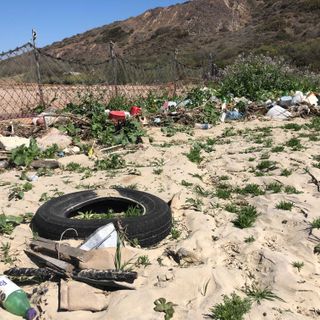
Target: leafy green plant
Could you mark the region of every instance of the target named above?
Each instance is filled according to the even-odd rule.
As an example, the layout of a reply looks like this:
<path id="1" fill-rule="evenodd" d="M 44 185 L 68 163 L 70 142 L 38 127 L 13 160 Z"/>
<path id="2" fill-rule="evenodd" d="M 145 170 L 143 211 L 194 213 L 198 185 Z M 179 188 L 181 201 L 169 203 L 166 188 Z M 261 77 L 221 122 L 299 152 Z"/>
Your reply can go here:
<path id="1" fill-rule="evenodd" d="M 87 167 L 83 167 L 81 164 L 73 162 L 71 162 L 69 163 L 65 166 L 65 170 L 74 172 L 78 173 L 82 173 L 86 171 L 87 170 L 89 169 Z"/>
<path id="2" fill-rule="evenodd" d="M 276 208 L 279 209 L 284 210 L 291 211 L 294 206 L 294 203 L 290 202 L 282 201 L 276 205 Z"/>
<path id="3" fill-rule="evenodd" d="M 284 169 L 282 170 L 280 175 L 283 176 L 287 177 L 291 175 L 293 171 L 288 169 Z"/>
<path id="4" fill-rule="evenodd" d="M 237 213 L 238 211 L 238 206 L 234 205 L 236 204 L 231 203 L 229 205 L 228 203 L 225 207 L 225 210 L 232 213 Z"/>
<path id="5" fill-rule="evenodd" d="M 199 164 L 200 164 L 203 159 L 203 157 L 201 157 L 201 146 L 197 144 L 194 144 L 191 148 L 189 152 L 189 153 L 186 154 L 187 158 L 192 162 Z"/>
<path id="6" fill-rule="evenodd" d="M 211 193 L 210 191 L 206 190 L 199 185 L 195 185 L 194 190 L 195 193 L 200 196 L 205 197 L 209 196 Z"/>
<path id="7" fill-rule="evenodd" d="M 248 206 L 244 206 L 240 207 L 240 208 L 236 214 L 237 214 L 237 218 L 233 221 L 233 224 L 237 227 L 242 229 L 244 228 L 248 228 L 253 226 L 256 220 L 259 215 L 255 207 L 250 205 L 246 205 Z"/>
<path id="8" fill-rule="evenodd" d="M 147 255 L 142 255 L 144 256 L 139 256 L 137 260 L 135 265 L 139 267 L 140 266 L 144 266 L 145 269 L 148 265 L 151 265 L 149 258 Z"/>
<path id="9" fill-rule="evenodd" d="M 276 169 L 276 166 L 274 161 L 266 160 L 264 160 L 260 162 L 256 167 L 256 169 L 261 171 L 266 172 Z"/>
<path id="10" fill-rule="evenodd" d="M 242 298 L 233 292 L 229 298 L 226 294 L 223 298 L 223 303 L 217 304 L 210 309 L 210 313 L 209 318 L 216 320 L 243 320 L 244 315 L 250 311 L 251 307 L 251 301 L 247 298 Z"/>
<path id="11" fill-rule="evenodd" d="M 268 184 L 266 187 L 266 188 L 268 191 L 272 191 L 274 193 L 280 193 L 282 190 L 282 184 L 281 184 L 277 182 L 275 182 Z"/>
<path id="12" fill-rule="evenodd" d="M 24 194 L 32 189 L 33 185 L 29 182 L 27 182 L 21 185 L 17 185 L 17 184 L 11 188 L 8 198 L 9 201 L 14 200 L 12 199 L 19 200 L 20 200 L 24 198 Z"/>
<path id="13" fill-rule="evenodd" d="M 317 218 L 313 220 L 310 224 L 311 228 L 314 229 L 320 229 L 320 218 Z"/>
<path id="14" fill-rule="evenodd" d="M 284 125 L 283 128 L 286 129 L 297 131 L 301 130 L 302 129 L 302 125 L 300 125 L 296 123 L 288 123 Z"/>
<path id="15" fill-rule="evenodd" d="M 295 268 L 297 268 L 299 272 L 300 272 L 304 265 L 304 262 L 297 261 L 293 261 L 295 262 L 292 262 L 292 266 Z"/>
<path id="16" fill-rule="evenodd" d="M 202 200 L 197 198 L 198 199 L 188 198 L 186 200 L 186 204 L 188 204 L 187 207 L 190 208 L 191 208 L 196 211 L 200 211 L 202 210 L 203 202 Z"/>
<path id="17" fill-rule="evenodd" d="M 229 199 L 231 195 L 231 193 L 232 191 L 228 189 L 221 188 L 217 188 L 215 192 L 215 196 L 221 199 Z"/>
<path id="18" fill-rule="evenodd" d="M 154 301 L 155 308 L 154 306 L 154 311 L 158 312 L 162 312 L 165 313 L 164 318 L 164 320 L 168 320 L 172 319 L 174 312 L 174 306 L 176 306 L 177 305 L 171 302 L 167 302 L 165 298 L 160 298 Z"/>
<path id="19" fill-rule="evenodd" d="M 284 146 L 280 145 L 278 146 L 276 146 L 271 149 L 271 152 L 276 153 L 283 152 L 284 150 Z"/>
<path id="20" fill-rule="evenodd" d="M 290 147 L 293 151 L 297 151 L 303 149 L 303 147 L 301 143 L 301 140 L 297 138 L 291 138 L 291 139 L 287 141 L 286 146 Z"/>
<path id="21" fill-rule="evenodd" d="M 0 249 L 2 254 L 1 255 L 1 262 L 5 263 L 3 264 L 8 264 L 10 265 L 14 263 L 17 259 L 15 256 L 10 253 L 11 246 L 9 242 L 5 242 L 7 243 L 2 243 L 1 247 Z"/>
<path id="22" fill-rule="evenodd" d="M 266 193 L 261 189 L 259 185 L 255 184 L 247 184 L 244 188 L 240 189 L 238 187 L 237 191 L 238 193 L 246 195 L 249 194 L 256 196 L 262 195 Z"/>
<path id="23" fill-rule="evenodd" d="M 193 183 L 191 183 L 185 180 L 182 180 L 181 183 L 182 186 L 189 187 L 193 186 Z"/>
<path id="24" fill-rule="evenodd" d="M 34 159 L 40 154 L 40 150 L 37 144 L 35 139 L 32 138 L 28 147 L 24 145 L 18 147 L 11 151 L 10 162 L 17 166 L 29 166 Z"/>
<path id="25" fill-rule="evenodd" d="M 172 227 L 171 232 L 171 238 L 175 240 L 179 238 L 181 235 L 181 231 L 174 227 Z"/>
<path id="26" fill-rule="evenodd" d="M 245 244 L 246 243 L 251 243 L 255 241 L 255 240 L 254 236 L 250 236 L 244 239 Z"/>
<path id="27" fill-rule="evenodd" d="M 5 234 L 10 235 L 16 226 L 22 223 L 24 220 L 22 216 L 16 216 L 1 214 L 0 217 L 0 234 Z"/>
<path id="28" fill-rule="evenodd" d="M 290 194 L 299 194 L 304 192 L 297 190 L 294 186 L 290 186 L 289 185 L 285 186 L 285 190 L 284 188 L 285 193 Z"/>
<path id="29" fill-rule="evenodd" d="M 103 170 L 120 169 L 125 167 L 125 161 L 121 156 L 117 154 L 112 154 L 114 155 L 111 155 L 107 158 L 101 160 L 97 160 L 95 163 L 95 168 L 98 170 Z"/>
<path id="30" fill-rule="evenodd" d="M 256 284 L 252 284 L 252 286 L 246 286 L 244 291 L 251 301 L 255 301 L 256 302 L 260 305 L 262 300 L 266 300 L 273 301 L 276 299 L 278 300 L 285 301 L 282 299 L 274 293 L 267 287 L 262 288 L 257 286 Z"/>

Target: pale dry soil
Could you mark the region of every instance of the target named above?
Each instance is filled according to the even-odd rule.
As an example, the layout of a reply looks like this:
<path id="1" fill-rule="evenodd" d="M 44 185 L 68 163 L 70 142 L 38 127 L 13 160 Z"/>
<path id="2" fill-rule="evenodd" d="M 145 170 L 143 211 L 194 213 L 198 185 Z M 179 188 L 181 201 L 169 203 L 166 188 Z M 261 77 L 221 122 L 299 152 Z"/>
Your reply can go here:
<path id="1" fill-rule="evenodd" d="M 109 305 L 107 310 L 95 313 L 85 311 L 69 312 L 58 312 L 58 285 L 54 283 L 45 283 L 49 290 L 42 298 L 41 306 L 45 311 L 42 319 L 79 320 L 86 319 L 149 320 L 164 319 L 164 314 L 153 310 L 155 300 L 162 297 L 176 304 L 173 319 L 204 319 L 212 306 L 222 301 L 223 296 L 235 292 L 244 298 L 243 287 L 256 282 L 262 288 L 267 287 L 284 300 L 262 301 L 260 305 L 255 302 L 245 319 L 291 320 L 319 319 L 320 283 L 320 256 L 313 253 L 317 240 L 308 233 L 309 223 L 319 216 L 319 192 L 303 169 L 308 167 L 314 175 L 320 179 L 320 170 L 312 166 L 318 162 L 312 157 L 320 154 L 320 141 L 312 141 L 307 137 L 299 137 L 304 149 L 296 151 L 287 146 L 279 153 L 271 152 L 272 147 L 285 144 L 290 138 L 311 132 L 306 127 L 298 131 L 281 129 L 283 122 L 261 121 L 256 120 L 251 122 L 237 122 L 219 125 L 210 130 L 198 131 L 192 136 L 180 132 L 168 139 L 159 129 L 150 129 L 149 134 L 153 141 L 134 152 L 123 155 L 129 167 L 120 170 L 93 172 L 92 177 L 82 179 L 83 175 L 57 169 L 52 176 L 42 176 L 34 183 L 31 191 L 26 192 L 23 200 L 7 200 L 10 189 L 14 183 L 24 183 L 19 179 L 21 170 L 4 171 L 0 176 L 1 183 L 10 181 L 11 185 L 0 187 L 1 212 L 14 215 L 35 212 L 40 205 L 39 199 L 44 192 L 51 196 L 57 191 L 67 193 L 89 188 L 108 188 L 113 185 L 131 186 L 136 184 L 137 189 L 153 193 L 168 202 L 178 191 L 181 195 L 176 199 L 173 214 L 175 228 L 182 232 L 178 240 L 169 236 L 154 248 L 138 249 L 139 255 L 147 255 L 152 265 L 136 267 L 138 274 L 135 291 L 118 291 L 105 295 Z M 301 194 L 274 193 L 267 191 L 263 196 L 241 195 L 234 191 L 229 199 L 221 199 L 215 196 L 217 185 L 223 182 L 239 188 L 251 183 L 259 184 L 263 190 L 271 182 L 277 182 L 285 186 L 294 186 Z M 1 243 L 11 243 L 11 256 L 17 259 L 11 265 L 0 262 L 0 273 L 12 266 L 34 266 L 23 251 L 33 234 L 27 225 L 19 225 L 10 236 L 1 236 Z M 252 228 L 239 229 L 232 223 L 236 215 L 225 210 L 225 204 L 247 202 L 256 207 L 260 214 Z M 181 247 L 194 253 L 204 263 L 195 265 L 187 263 L 180 265 L 164 255 L 165 248 L 177 249 Z M 211 152 L 202 151 L 203 161 L 198 165 L 191 162 L 185 155 L 195 141 L 205 142 L 207 138 L 217 139 Z M 269 160 L 277 162 L 274 168 L 260 177 L 255 174 L 257 166 L 268 153 Z M 82 155 L 64 157 L 60 161 L 64 164 L 74 161 L 86 166 L 93 166 L 93 161 Z M 200 199 L 203 203 L 199 211 L 185 207 L 187 198 Z M 291 211 L 276 209 L 276 205 L 282 200 L 293 202 L 294 206 Z M 262 127 L 271 127 L 270 135 L 262 138 L 263 143 L 254 137 L 262 133 Z M 211 192 L 208 196 L 197 195 L 193 188 L 197 185 Z M 163 170 L 160 174 L 155 174 L 151 162 L 157 160 Z M 305 266 L 299 271 L 291 265 L 296 261 L 303 262 Z M 17 319 L 4 311 L 0 311 L 1 319 Z M 280 175 L 283 169 L 293 170 L 288 177 Z M 249 243 L 243 241 L 251 235 L 256 241 Z M 182 179 L 194 185 L 186 187 L 181 184 Z M 133 175 L 131 170 L 135 167 L 142 175 Z M 310 121 L 297 119 L 294 123 L 305 124 Z M 29 294 L 35 286 L 24 286 Z M 221 180 L 221 176 L 228 176 L 227 180 Z"/>

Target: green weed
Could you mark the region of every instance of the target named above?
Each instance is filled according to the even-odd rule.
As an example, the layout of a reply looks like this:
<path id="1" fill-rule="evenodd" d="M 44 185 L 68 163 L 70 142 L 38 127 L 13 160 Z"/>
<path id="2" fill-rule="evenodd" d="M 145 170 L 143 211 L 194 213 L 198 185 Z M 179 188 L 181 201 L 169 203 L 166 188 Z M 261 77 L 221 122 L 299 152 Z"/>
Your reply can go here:
<path id="1" fill-rule="evenodd" d="M 294 206 L 294 203 L 290 202 L 282 201 L 276 205 L 276 207 L 277 209 L 291 211 Z"/>
<path id="2" fill-rule="evenodd" d="M 234 221 L 233 219 L 233 224 L 237 227 L 241 229 L 248 228 L 253 226 L 256 220 L 259 215 L 255 207 L 250 205 L 246 205 L 248 206 L 244 206 L 240 207 L 240 208 L 236 214 L 237 214 L 237 217 Z"/>
<path id="3" fill-rule="evenodd" d="M 251 307 L 251 301 L 247 298 L 242 298 L 233 292 L 229 298 L 226 294 L 223 298 L 223 303 L 217 304 L 210 309 L 210 313 L 209 318 L 216 320 L 243 320 L 244 315 L 250 311 Z"/>
<path id="4" fill-rule="evenodd" d="M 295 268 L 297 268 L 299 272 L 300 272 L 304 265 L 304 262 L 296 261 L 294 262 L 292 262 L 292 266 Z"/>
<path id="5" fill-rule="evenodd" d="M 246 287 L 244 291 L 251 301 L 255 301 L 256 302 L 260 305 L 262 300 L 274 301 L 276 299 L 281 301 L 285 301 L 271 291 L 268 287 L 262 288 L 258 287 L 257 285 L 253 284 L 251 287 L 247 286 Z"/>

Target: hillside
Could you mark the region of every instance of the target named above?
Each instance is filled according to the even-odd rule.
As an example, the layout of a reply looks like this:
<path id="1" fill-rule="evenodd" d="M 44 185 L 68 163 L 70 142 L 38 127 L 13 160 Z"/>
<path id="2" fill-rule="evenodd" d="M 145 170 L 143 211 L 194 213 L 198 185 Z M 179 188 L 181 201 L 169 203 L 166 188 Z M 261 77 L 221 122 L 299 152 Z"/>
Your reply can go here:
<path id="1" fill-rule="evenodd" d="M 106 59 L 109 54 L 109 41 L 114 41 L 118 53 L 135 62 L 150 64 L 168 59 L 168 55 L 173 55 L 174 48 L 178 49 L 179 59 L 184 62 L 193 65 L 201 64 L 201 59 L 212 53 L 220 66 L 227 64 L 241 52 L 253 51 L 259 53 L 280 54 L 292 59 L 295 64 L 302 66 L 310 64 L 314 69 L 320 69 L 320 18 L 320 0 L 299 0 L 295 1 L 285 0 L 195 0 L 164 8 L 158 8 L 147 11 L 141 15 L 90 30 L 55 43 L 45 48 L 47 52 L 63 58 L 70 58 L 85 61 L 100 61 Z"/>

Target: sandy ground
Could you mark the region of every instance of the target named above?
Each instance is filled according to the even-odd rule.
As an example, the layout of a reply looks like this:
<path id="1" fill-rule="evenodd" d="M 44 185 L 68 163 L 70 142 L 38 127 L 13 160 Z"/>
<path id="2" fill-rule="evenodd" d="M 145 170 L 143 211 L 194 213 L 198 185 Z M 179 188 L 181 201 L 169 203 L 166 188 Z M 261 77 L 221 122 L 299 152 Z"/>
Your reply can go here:
<path id="1" fill-rule="evenodd" d="M 43 319 L 62 320 L 78 319 L 156 320 L 164 319 L 164 314 L 153 310 L 155 300 L 162 297 L 176 304 L 173 319 L 204 319 L 210 308 L 221 301 L 223 296 L 235 292 L 244 298 L 244 286 L 255 283 L 262 288 L 267 287 L 284 300 L 254 302 L 250 311 L 244 318 L 253 320 L 266 319 L 271 320 L 318 319 L 320 295 L 319 267 L 320 257 L 312 252 L 317 242 L 308 235 L 308 226 L 319 214 L 319 192 L 303 169 L 308 166 L 315 176 L 320 178 L 320 170 L 311 165 L 316 162 L 312 157 L 320 154 L 320 141 L 312 141 L 306 136 L 311 130 L 304 128 L 298 131 L 283 129 L 283 122 L 257 121 L 221 124 L 207 131 L 195 131 L 194 136 L 178 133 L 170 138 L 164 136 L 158 128 L 150 129 L 149 134 L 153 139 L 152 144 L 146 144 L 136 152 L 125 155 L 126 162 L 135 164 L 141 175 L 131 175 L 132 167 L 112 172 L 94 172 L 92 177 L 82 180 L 82 175 L 59 170 L 51 177 L 43 176 L 33 183 L 33 189 L 25 194 L 25 200 L 8 201 L 8 195 L 13 183 L 21 183 L 19 171 L 6 171 L 0 175 L 0 182 L 10 182 L 11 186 L 2 186 L 0 190 L 0 204 L 2 213 L 16 215 L 36 211 L 40 204 L 39 199 L 44 192 L 51 196 L 57 191 L 68 193 L 81 189 L 97 187 L 107 188 L 113 185 L 126 186 L 136 184 L 138 189 L 153 193 L 168 202 L 176 192 L 182 192 L 173 211 L 175 228 L 182 232 L 177 240 L 169 236 L 154 248 L 139 249 L 140 255 L 147 255 L 152 265 L 136 268 L 139 275 L 135 291 L 116 291 L 106 296 L 109 306 L 107 310 L 95 313 L 85 311 L 69 312 L 58 312 L 58 286 L 54 283 L 44 283 L 50 289 L 43 298 L 42 307 L 45 311 Z M 296 194 L 266 192 L 261 196 L 243 195 L 233 192 L 229 199 L 221 199 L 214 195 L 218 186 L 221 182 L 242 188 L 251 183 L 259 184 L 263 190 L 271 182 L 278 182 L 284 186 L 293 186 L 302 193 Z M 11 255 L 18 259 L 12 264 L 18 266 L 33 266 L 23 251 L 32 234 L 27 225 L 19 225 L 10 236 L 1 236 L 1 242 L 9 242 Z M 236 215 L 225 210 L 226 204 L 246 202 L 256 207 L 260 214 L 252 228 L 239 229 L 232 223 Z M 199 265 L 179 265 L 163 254 L 166 248 L 184 248 L 193 252 L 203 263 Z M 200 165 L 190 162 L 186 156 L 195 140 L 205 142 L 207 138 L 217 139 L 212 152 L 202 151 L 203 160 Z M 291 137 L 300 137 L 303 150 L 294 151 L 287 145 L 282 152 L 271 152 L 272 147 L 286 144 Z M 269 161 L 275 161 L 275 167 L 260 177 L 255 174 L 257 165 L 269 156 Z M 92 161 L 81 155 L 62 158 L 61 163 L 73 161 L 92 166 Z M 199 211 L 185 207 L 188 198 L 199 199 L 204 203 Z M 291 211 L 276 209 L 276 205 L 283 200 L 295 203 Z M 194 187 L 198 185 L 212 193 L 206 197 L 196 193 Z M 156 174 L 150 162 L 158 159 L 163 172 Z M 17 318 L 0 310 L 0 318 L 9 320 Z M 301 271 L 293 267 L 292 262 L 304 262 Z M 293 170 L 290 176 L 281 176 L 282 169 Z M 0 262 L 0 273 L 11 266 Z M 270 127 L 270 133 L 261 136 L 263 127 Z M 186 187 L 181 184 L 182 179 L 194 185 Z M 250 236 L 254 236 L 255 242 L 244 242 Z M 26 285 L 25 290 L 30 293 L 34 287 Z M 295 123 L 304 124 L 308 121 L 297 119 Z"/>

